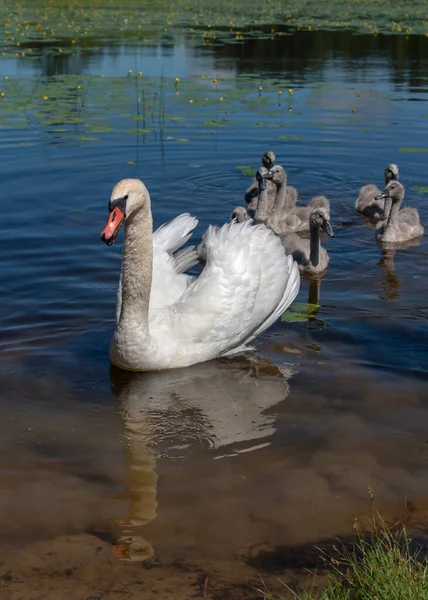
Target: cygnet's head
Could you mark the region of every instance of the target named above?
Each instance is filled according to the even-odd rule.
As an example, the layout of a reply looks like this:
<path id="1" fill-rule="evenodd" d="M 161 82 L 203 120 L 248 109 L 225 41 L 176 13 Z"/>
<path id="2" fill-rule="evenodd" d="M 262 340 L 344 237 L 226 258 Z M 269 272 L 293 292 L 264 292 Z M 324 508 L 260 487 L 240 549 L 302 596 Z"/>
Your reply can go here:
<path id="1" fill-rule="evenodd" d="M 148 190 L 142 181 L 138 179 L 123 179 L 114 186 L 109 203 L 109 216 L 106 224 L 100 235 L 102 241 L 110 245 L 114 243 L 123 222 L 133 213 L 137 211 L 144 206 L 150 201 Z"/>
<path id="2" fill-rule="evenodd" d="M 324 207 L 319 207 L 312 211 L 310 215 L 309 221 L 310 223 L 310 227 L 316 227 L 321 228 L 331 237 L 335 237 L 330 221 L 330 216 L 328 211 Z"/>
<path id="3" fill-rule="evenodd" d="M 270 169 L 274 166 L 276 157 L 275 158 L 275 153 L 272 151 L 267 151 L 261 156 L 262 165 L 268 169 Z"/>
<path id="4" fill-rule="evenodd" d="M 249 216 L 247 212 L 246 208 L 239 206 L 233 210 L 231 214 L 230 221 L 235 221 L 239 223 L 242 223 L 249 219 Z"/>
<path id="5" fill-rule="evenodd" d="M 385 177 L 385 181 L 399 180 L 399 172 L 398 167 L 396 164 L 390 163 L 386 168 L 384 173 Z"/>
<path id="6" fill-rule="evenodd" d="M 270 180 L 275 184 L 276 186 L 285 185 L 287 181 L 287 175 L 283 167 L 279 165 L 274 165 L 269 171 L 268 177 L 265 177 Z"/>
<path id="7" fill-rule="evenodd" d="M 375 198 L 378 199 L 390 199 L 393 203 L 397 202 L 401 202 L 403 199 L 405 194 L 405 190 L 402 184 L 398 181 L 392 180 L 386 186 L 383 193 Z"/>

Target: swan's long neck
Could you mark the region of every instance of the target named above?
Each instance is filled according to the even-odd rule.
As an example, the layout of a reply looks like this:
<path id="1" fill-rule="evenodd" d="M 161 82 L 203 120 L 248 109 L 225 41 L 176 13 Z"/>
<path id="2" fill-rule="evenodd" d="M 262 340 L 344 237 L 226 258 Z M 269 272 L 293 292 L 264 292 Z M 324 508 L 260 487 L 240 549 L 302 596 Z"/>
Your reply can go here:
<path id="1" fill-rule="evenodd" d="M 145 328 L 148 334 L 148 317 L 152 278 L 152 257 L 153 253 L 152 244 L 152 218 L 149 199 L 145 205 L 125 222 L 125 230 L 121 276 L 122 288 L 122 304 L 119 325 L 124 327 L 129 326 L 134 328 L 137 326 Z"/>
<path id="2" fill-rule="evenodd" d="M 320 241 L 320 231 L 318 226 L 310 224 L 310 260 L 311 264 L 315 267 L 319 265 Z"/>

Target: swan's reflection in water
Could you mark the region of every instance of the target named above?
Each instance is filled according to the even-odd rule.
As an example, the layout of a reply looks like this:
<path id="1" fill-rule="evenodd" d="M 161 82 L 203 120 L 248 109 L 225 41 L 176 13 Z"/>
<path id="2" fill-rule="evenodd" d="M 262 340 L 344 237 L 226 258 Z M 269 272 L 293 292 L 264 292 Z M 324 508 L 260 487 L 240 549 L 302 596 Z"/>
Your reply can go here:
<path id="1" fill-rule="evenodd" d="M 116 557 L 126 560 L 144 560 L 153 555 L 153 547 L 136 529 L 144 526 L 155 518 L 157 513 L 157 488 L 156 457 L 161 456 L 176 460 L 182 459 L 204 449 L 213 451 L 213 459 L 253 450 L 269 444 L 268 438 L 275 432 L 275 414 L 268 411 L 288 395 L 288 378 L 294 373 L 290 367 L 279 368 L 252 356 L 233 359 L 223 359 L 183 369 L 153 373 L 135 373 L 122 371 L 112 367 L 111 372 L 112 389 L 122 410 L 128 474 L 129 511 L 126 519 L 116 519 L 121 529 L 118 543 L 112 550 Z"/>

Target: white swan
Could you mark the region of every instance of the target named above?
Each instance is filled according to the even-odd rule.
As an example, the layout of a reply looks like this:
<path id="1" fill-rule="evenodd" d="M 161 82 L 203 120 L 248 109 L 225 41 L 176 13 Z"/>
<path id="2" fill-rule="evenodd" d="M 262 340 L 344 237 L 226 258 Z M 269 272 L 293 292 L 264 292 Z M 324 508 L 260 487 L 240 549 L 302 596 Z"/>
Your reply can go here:
<path id="1" fill-rule="evenodd" d="M 420 237 L 424 234 L 424 229 L 421 224 L 419 214 L 416 209 L 407 207 L 400 211 L 400 206 L 405 194 L 405 189 L 398 181 L 392 180 L 385 188 L 384 192 L 377 197 L 378 200 L 385 199 L 385 212 L 389 212 L 389 216 L 387 220 L 383 221 L 382 225 L 376 228 L 376 236 L 379 242 L 394 243 L 400 243 Z M 392 203 L 390 210 L 388 210 L 387 203 Z"/>
<path id="2" fill-rule="evenodd" d="M 355 204 L 356 211 L 367 216 L 378 219 L 382 218 L 386 218 L 389 216 L 384 214 L 385 206 L 385 201 L 379 197 L 382 193 L 380 189 L 374 184 L 369 184 L 364 186 L 360 189 L 359 196 Z M 385 188 L 390 181 L 399 179 L 399 172 L 397 164 L 389 164 L 384 171 Z"/>
<path id="3" fill-rule="evenodd" d="M 330 217 L 325 208 L 321 207 L 313 210 L 310 215 L 309 219 L 310 239 L 303 239 L 296 233 L 281 234 L 280 238 L 286 250 L 286 254 L 291 254 L 298 265 L 300 271 L 311 274 L 319 274 L 326 270 L 329 262 L 329 255 L 325 248 L 322 247 L 320 241 L 320 227 L 331 237 L 334 237 L 334 233 L 330 223 Z"/>
<path id="4" fill-rule="evenodd" d="M 242 223 L 251 218 L 250 217 L 245 207 L 237 206 L 232 212 L 230 218 L 230 222 L 235 222 Z M 206 241 L 208 234 L 209 229 L 207 229 L 202 236 L 201 241 L 196 250 L 197 256 L 200 263 L 205 264 L 207 259 L 207 250 Z M 216 230 L 219 230 L 219 226 L 215 225 L 210 226 Z M 183 250 L 187 252 L 187 248 Z"/>
<path id="5" fill-rule="evenodd" d="M 286 256 L 279 238 L 263 226 L 253 226 L 251 221 L 225 224 L 217 232 L 211 227 L 207 238 L 207 263 L 200 276 L 187 286 L 183 294 L 171 304 L 157 309 L 150 304 L 151 295 L 166 292 L 162 274 L 152 277 L 153 262 L 153 242 L 152 219 L 149 191 L 139 179 L 126 179 L 119 182 L 113 189 L 109 206 L 110 214 L 106 225 L 101 234 L 101 239 L 109 245 L 113 243 L 123 221 L 125 225 L 121 280 L 122 286 L 121 307 L 110 347 L 110 359 L 113 364 L 126 370 L 145 371 L 183 367 L 246 350 L 248 343 L 273 324 L 288 307 L 297 295 L 300 283 L 299 271 L 291 256 Z M 151 283 L 159 287 L 155 291 Z"/>

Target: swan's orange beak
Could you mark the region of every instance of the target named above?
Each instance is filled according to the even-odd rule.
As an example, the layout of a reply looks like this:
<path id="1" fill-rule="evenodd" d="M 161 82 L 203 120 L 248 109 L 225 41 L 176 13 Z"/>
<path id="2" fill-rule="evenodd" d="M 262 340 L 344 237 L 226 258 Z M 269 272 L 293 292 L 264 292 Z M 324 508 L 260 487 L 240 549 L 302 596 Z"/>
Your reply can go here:
<path id="1" fill-rule="evenodd" d="M 100 235 L 101 240 L 105 242 L 109 246 L 113 244 L 117 236 L 119 231 L 122 224 L 125 219 L 125 214 L 121 209 L 116 206 L 110 213 L 106 224 Z"/>

